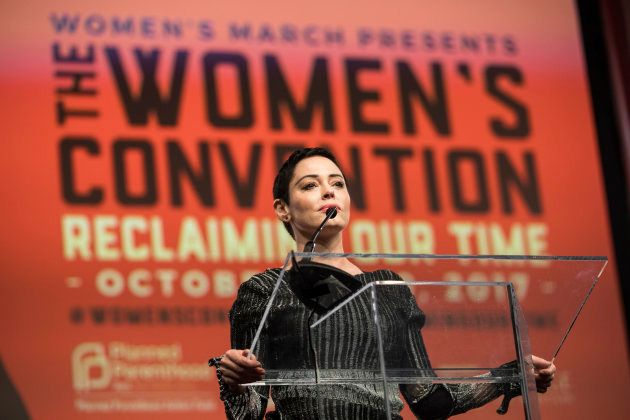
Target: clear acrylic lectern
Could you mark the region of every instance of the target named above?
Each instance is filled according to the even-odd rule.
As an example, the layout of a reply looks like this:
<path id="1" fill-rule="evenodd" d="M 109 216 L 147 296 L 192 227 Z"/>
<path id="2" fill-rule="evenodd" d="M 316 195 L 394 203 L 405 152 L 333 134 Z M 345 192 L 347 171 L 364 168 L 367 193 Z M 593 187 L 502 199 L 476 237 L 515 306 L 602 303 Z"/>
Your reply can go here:
<path id="1" fill-rule="evenodd" d="M 253 385 L 304 386 L 361 387 L 362 391 L 378 396 L 387 418 L 397 417 L 400 410 L 400 394 L 422 397 L 433 384 L 444 384 L 452 394 L 465 390 L 467 395 L 482 393 L 492 387 L 502 390 L 520 388 L 523 397 L 512 403 L 511 418 L 536 419 L 540 417 L 531 361 L 531 352 L 548 360 L 556 357 L 607 263 L 606 257 L 450 256 L 424 255 L 295 253 L 289 256 L 274 288 L 250 348 L 266 369 L 265 379 Z M 367 274 L 355 276 L 328 268 L 330 259 L 348 257 Z M 305 322 L 297 322 L 292 313 L 275 306 L 288 299 L 298 299 L 308 315 Z M 322 413 L 328 403 L 322 391 Z M 522 402 L 522 411 L 517 408 L 518 401 Z"/>

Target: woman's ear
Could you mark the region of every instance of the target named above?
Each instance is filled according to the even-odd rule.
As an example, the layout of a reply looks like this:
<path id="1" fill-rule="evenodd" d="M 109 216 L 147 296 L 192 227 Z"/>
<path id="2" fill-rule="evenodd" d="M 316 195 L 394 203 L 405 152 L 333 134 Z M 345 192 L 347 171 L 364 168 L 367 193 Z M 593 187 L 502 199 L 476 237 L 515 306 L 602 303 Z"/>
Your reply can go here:
<path id="1" fill-rule="evenodd" d="M 290 214 L 288 209 L 288 205 L 281 199 L 275 199 L 273 203 L 274 209 L 277 217 L 280 221 L 285 222 L 290 222 Z"/>

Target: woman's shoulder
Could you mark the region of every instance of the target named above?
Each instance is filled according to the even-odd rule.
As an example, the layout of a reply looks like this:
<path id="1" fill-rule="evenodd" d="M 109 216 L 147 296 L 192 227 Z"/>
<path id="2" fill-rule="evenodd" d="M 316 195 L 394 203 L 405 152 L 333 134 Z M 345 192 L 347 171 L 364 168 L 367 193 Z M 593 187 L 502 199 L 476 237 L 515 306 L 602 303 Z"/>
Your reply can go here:
<path id="1" fill-rule="evenodd" d="M 378 269 L 373 271 L 365 271 L 358 276 L 363 276 L 369 282 L 375 281 L 394 280 L 400 281 L 404 279 L 397 273 L 389 269 Z"/>
<path id="2" fill-rule="evenodd" d="M 281 269 L 269 268 L 264 271 L 253 275 L 239 286 L 236 298 L 233 303 L 230 313 L 233 314 L 242 311 L 250 311 L 254 308 L 266 304 L 273 291 L 273 289 L 281 272 Z"/>
<path id="3" fill-rule="evenodd" d="M 241 284 L 238 291 L 250 289 L 254 289 L 262 291 L 267 291 L 271 292 L 277 281 L 279 277 L 282 270 L 281 268 L 268 268 L 263 271 L 255 274 Z"/>
<path id="4" fill-rule="evenodd" d="M 252 275 L 249 279 L 244 282 L 245 283 L 252 281 L 259 282 L 271 282 L 275 283 L 282 271 L 282 268 L 268 268 L 263 271 Z"/>

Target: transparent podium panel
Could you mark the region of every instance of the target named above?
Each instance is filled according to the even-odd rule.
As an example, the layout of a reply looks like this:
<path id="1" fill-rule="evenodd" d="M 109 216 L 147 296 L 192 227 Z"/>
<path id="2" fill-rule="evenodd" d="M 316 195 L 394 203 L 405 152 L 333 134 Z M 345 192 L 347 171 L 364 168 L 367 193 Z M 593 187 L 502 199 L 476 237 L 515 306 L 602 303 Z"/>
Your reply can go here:
<path id="1" fill-rule="evenodd" d="M 509 283 L 457 283 L 462 287 L 490 288 L 493 294 L 501 295 L 503 300 L 485 304 L 483 310 L 476 308 L 455 311 L 443 304 L 445 283 L 400 281 L 393 279 L 369 283 L 324 315 L 313 313 L 309 337 L 313 354 L 311 360 L 319 382 L 336 382 L 340 380 L 373 381 L 383 380 L 383 372 L 389 381 L 400 383 L 434 382 L 474 378 L 519 357 L 515 345 L 513 315 L 509 305 Z M 467 326 L 456 335 L 451 333 L 451 320 L 462 317 L 468 318 Z M 422 307 L 417 303 L 420 295 L 423 301 Z M 361 377 L 355 369 L 366 376 Z M 347 372 L 353 372 L 350 378 Z"/>
<path id="2" fill-rule="evenodd" d="M 457 283 L 462 287 L 488 288 L 488 292 L 502 297 L 498 300 L 485 303 L 482 308 L 470 308 L 463 312 L 451 310 L 443 301 L 446 284 L 433 282 L 416 282 L 388 280 L 369 283 L 332 310 L 320 317 L 316 314 L 310 327 L 310 336 L 316 382 L 322 384 L 354 383 L 382 391 L 384 408 L 395 413 L 396 399 L 401 392 L 409 399 L 421 398 L 433 384 L 441 383 L 455 395 L 464 394 L 473 399 L 484 400 L 483 396 L 512 383 L 527 388 L 527 378 L 518 373 L 532 371 L 518 361 L 526 361 L 530 355 L 526 335 L 515 341 L 523 327 L 513 287 L 507 283 Z M 468 320 L 465 330 L 454 335 L 450 327 L 451 320 L 465 316 Z M 528 418 L 537 418 L 537 405 L 527 407 Z M 512 367 L 502 367 L 509 361 L 515 361 Z M 418 305 L 418 296 L 424 301 L 421 309 Z"/>
<path id="3" fill-rule="evenodd" d="M 494 408 L 502 406 L 502 397 L 489 403 L 493 396 L 516 391 L 522 396 L 511 403 L 509 418 L 540 418 L 531 360 L 531 352 L 547 359 L 556 357 L 605 266 L 606 258 L 509 257 L 505 256 L 479 257 L 372 254 L 334 254 L 296 253 L 289 258 L 276 283 L 250 348 L 265 368 L 265 379 L 256 385 L 307 387 L 300 392 L 316 397 L 319 413 L 331 413 L 336 404 L 366 404 L 385 418 L 397 418 L 404 400 L 413 410 L 439 409 L 446 392 L 461 405 L 490 403 Z M 364 273 L 353 276 L 334 268 L 332 258 L 350 258 Z"/>

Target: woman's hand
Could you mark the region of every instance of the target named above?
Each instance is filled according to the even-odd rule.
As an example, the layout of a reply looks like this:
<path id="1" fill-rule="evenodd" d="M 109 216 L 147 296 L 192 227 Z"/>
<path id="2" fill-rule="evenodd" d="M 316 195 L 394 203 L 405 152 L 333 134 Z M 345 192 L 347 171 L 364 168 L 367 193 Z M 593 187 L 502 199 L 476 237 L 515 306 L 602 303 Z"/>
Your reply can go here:
<path id="1" fill-rule="evenodd" d="M 532 360 L 534 368 L 534 374 L 538 393 L 545 393 L 550 386 L 552 382 L 556 371 L 556 367 L 552 361 L 548 361 L 542 358 L 532 355 Z"/>
<path id="2" fill-rule="evenodd" d="M 238 393 L 242 393 L 245 389 L 241 384 L 254 382 L 262 379 L 265 372 L 261 364 L 251 352 L 247 349 L 242 350 L 230 349 L 224 355 L 220 363 L 220 368 L 225 384 L 229 386 L 231 392 Z"/>

